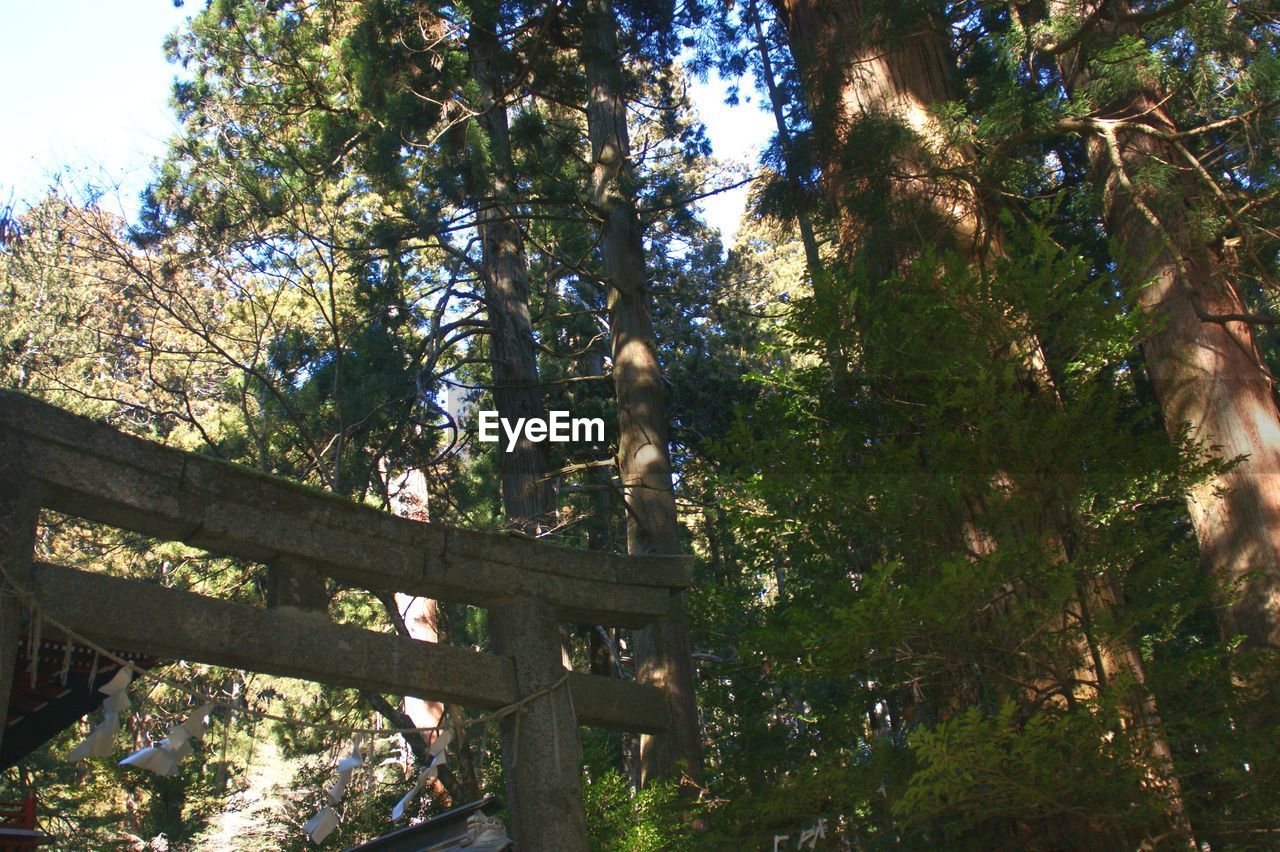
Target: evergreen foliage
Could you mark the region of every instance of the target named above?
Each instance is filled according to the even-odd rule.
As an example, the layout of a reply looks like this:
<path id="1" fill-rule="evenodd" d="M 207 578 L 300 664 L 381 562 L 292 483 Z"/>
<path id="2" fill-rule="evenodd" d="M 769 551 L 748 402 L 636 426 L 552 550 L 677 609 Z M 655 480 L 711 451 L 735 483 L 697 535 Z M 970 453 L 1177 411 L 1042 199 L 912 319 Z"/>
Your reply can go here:
<path id="1" fill-rule="evenodd" d="M 628 102 L 635 196 L 639 206 L 683 540 L 699 561 L 688 609 L 707 771 L 701 787 L 675 778 L 640 788 L 636 738 L 585 730 L 583 787 L 592 849 L 771 849 L 824 821 L 818 848 L 996 849 L 1271 848 L 1280 825 L 1278 652 L 1221 630 L 1221 609 L 1237 594 L 1204 570 L 1186 495 L 1243 463 L 1165 419 L 1144 348 L 1162 322 L 1142 307 L 1135 260 L 1108 217 L 1118 193 L 1187 218 L 1164 242 L 1210 253 L 1243 302 L 1256 345 L 1259 370 L 1278 365 L 1277 14 L 1251 2 L 954 3 L 830 0 L 846 29 L 825 33 L 840 50 L 874 43 L 890 53 L 940 34 L 947 92 L 914 127 L 889 108 L 850 114 L 837 50 L 797 41 L 796 20 L 822 5 L 808 0 L 669 3 L 616 0 L 620 55 L 611 58 Z M 167 47 L 183 70 L 172 101 L 182 123 L 133 223 L 103 214 L 95 197 L 57 192 L 0 226 L 0 382 L 127 430 L 431 522 L 498 529 L 504 522 L 497 447 L 477 442 L 473 412 L 494 406 L 495 368 L 479 221 L 493 206 L 508 209 L 523 238 L 539 390 L 544 407 L 607 421 L 604 443 L 551 446 L 555 537 L 576 546 L 625 551 L 626 509 L 617 470 L 602 212 L 594 202 L 582 3 L 212 0 Z M 159 780 L 100 760 L 69 767 L 61 758 L 86 728 L 77 724 L 2 779 L 0 799 L 37 787 L 60 848 L 209 848 L 307 848 L 301 832 L 351 728 L 401 724 L 399 699 L 173 662 L 163 675 L 234 703 L 176 777 Z M 48 515 L 37 547 L 40 557 L 265 606 L 272 583 L 267 569 Z M 757 99 L 777 120 L 736 245 L 724 247 L 695 202 L 727 181 L 685 92 L 689 76 L 714 70 L 730 81 L 729 100 Z M 346 797 L 335 847 L 382 834 L 388 812 L 422 767 L 407 740 L 380 737 L 371 772 Z M 413 817 L 505 790 L 495 726 L 476 726 Z M 634 679 L 634 646 L 627 632 L 580 624 L 564 634 L 575 669 Z M 326 585 L 330 616 L 381 631 L 407 630 L 388 595 Z M 1100 182 L 1100 144 L 1122 132 L 1146 133 L 1179 155 Z M 190 710 L 191 698 L 162 686 L 126 719 L 122 737 L 140 744 Z M 492 70 L 510 124 L 509 153 L 494 144 L 471 37 L 481 30 L 497 39 Z M 442 603 L 436 615 L 440 641 L 485 648 L 485 613 Z M 1134 129 L 1143 116 L 1101 117 L 1155 90 L 1175 130 Z M 966 205 L 979 227 L 962 240 L 946 214 Z"/>

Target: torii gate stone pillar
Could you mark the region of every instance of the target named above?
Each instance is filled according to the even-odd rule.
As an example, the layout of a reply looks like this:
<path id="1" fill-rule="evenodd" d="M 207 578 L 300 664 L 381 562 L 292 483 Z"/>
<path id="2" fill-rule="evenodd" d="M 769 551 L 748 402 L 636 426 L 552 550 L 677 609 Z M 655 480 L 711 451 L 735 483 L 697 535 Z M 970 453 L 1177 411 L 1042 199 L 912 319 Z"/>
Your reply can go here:
<path id="1" fill-rule="evenodd" d="M 569 689 L 562 686 L 534 699 L 500 722 L 502 751 L 513 837 L 518 838 L 522 850 L 556 852 L 588 852 L 581 784 L 582 753 L 578 724 Z M 566 675 L 562 662 L 560 629 L 554 606 L 544 601 L 527 598 L 510 600 L 489 608 L 490 630 L 498 654 L 514 660 L 517 687 L 523 697 L 551 687 Z"/>
<path id="2" fill-rule="evenodd" d="M 104 647 L 299 678 L 351 688 L 451 702 L 484 711 L 498 711 L 513 837 L 523 852 L 588 852 L 582 797 L 580 724 L 638 733 L 659 733 L 670 725 L 669 698 L 657 687 L 565 670 L 561 649 L 560 622 L 639 628 L 671 616 L 672 594 L 691 585 L 691 557 L 612 555 L 487 531 L 468 530 L 394 517 L 378 509 L 126 434 L 19 394 L 0 391 L 0 565 L 48 623 Z M 272 609 L 31 559 L 40 506 L 88 521 L 273 567 Z M 325 577 L 355 587 L 430 597 L 488 609 L 493 649 L 488 652 L 417 640 L 328 620 L 322 609 Z M 10 587 L 0 593 L 0 712 L 6 707 L 23 621 L 24 603 Z"/>
<path id="3" fill-rule="evenodd" d="M 39 503 L 36 490 L 19 479 L 0 475 L 0 567 L 4 567 L 0 579 L 0 741 L 3 737 L 5 712 L 9 705 L 9 697 L 23 624 L 24 608 L 18 593 L 5 578 L 25 587 L 29 579 L 34 541 L 39 512 Z"/>

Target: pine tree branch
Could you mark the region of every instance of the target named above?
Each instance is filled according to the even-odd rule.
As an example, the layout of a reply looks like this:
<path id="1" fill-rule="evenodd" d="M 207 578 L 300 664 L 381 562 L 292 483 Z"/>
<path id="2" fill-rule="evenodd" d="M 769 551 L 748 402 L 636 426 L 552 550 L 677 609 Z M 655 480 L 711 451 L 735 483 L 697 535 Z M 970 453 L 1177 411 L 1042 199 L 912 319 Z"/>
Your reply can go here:
<path id="1" fill-rule="evenodd" d="M 1104 20 L 1119 23 L 1141 24 L 1155 21 L 1173 14 L 1191 5 L 1194 0 L 1173 0 L 1162 8 L 1139 12 L 1120 11 L 1111 9 L 1111 0 L 1102 0 L 1069 36 L 1057 42 L 1045 42 L 1036 46 L 1038 50 L 1051 56 L 1059 56 L 1079 45 L 1090 32 Z"/>
<path id="2" fill-rule="evenodd" d="M 664 204 L 641 208 L 638 212 L 642 219 L 647 219 L 654 214 L 677 209 L 682 209 L 697 201 L 736 189 L 759 179 L 760 175 L 756 174 L 726 185 L 690 195 Z"/>
<path id="3" fill-rule="evenodd" d="M 1194 307 L 1198 318 L 1203 322 L 1221 323 L 1238 322 L 1269 327 L 1275 327 L 1280 326 L 1280 318 L 1269 317 L 1250 313 L 1212 314 L 1204 312 L 1198 305 Z"/>
<path id="4" fill-rule="evenodd" d="M 569 464 L 556 470 L 549 472 L 538 480 L 540 482 L 549 480 L 569 474 L 597 468 L 609 468 L 614 467 L 616 463 L 614 459 L 607 459 Z"/>

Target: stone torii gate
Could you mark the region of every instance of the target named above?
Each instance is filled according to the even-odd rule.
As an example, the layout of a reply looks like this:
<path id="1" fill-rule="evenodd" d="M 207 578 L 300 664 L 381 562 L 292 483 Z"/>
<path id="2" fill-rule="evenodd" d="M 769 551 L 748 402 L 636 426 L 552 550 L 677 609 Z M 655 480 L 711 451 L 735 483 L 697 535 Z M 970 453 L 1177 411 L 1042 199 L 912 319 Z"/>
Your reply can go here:
<path id="1" fill-rule="evenodd" d="M 520 850 L 586 851 L 578 724 L 642 733 L 659 733 L 669 725 L 668 697 L 656 687 L 566 671 L 562 663 L 560 621 L 636 628 L 669 616 L 673 593 L 690 585 L 692 559 L 681 556 L 628 557 L 570 548 L 499 533 L 478 532 L 407 520 L 278 478 L 143 440 L 13 392 L 0 392 L 0 562 L 6 587 L 0 595 L 0 711 L 7 707 L 27 594 L 48 618 L 103 646 L 374 691 L 445 701 L 488 711 L 543 693 L 500 724 L 513 836 Z M 495 653 L 424 642 L 331 622 L 324 614 L 289 608 L 263 609 L 132 580 L 32 561 L 40 508 L 262 564 L 316 572 L 355 587 L 401 592 L 484 607 L 489 610 Z M 545 690 L 567 677 L 564 688 Z"/>

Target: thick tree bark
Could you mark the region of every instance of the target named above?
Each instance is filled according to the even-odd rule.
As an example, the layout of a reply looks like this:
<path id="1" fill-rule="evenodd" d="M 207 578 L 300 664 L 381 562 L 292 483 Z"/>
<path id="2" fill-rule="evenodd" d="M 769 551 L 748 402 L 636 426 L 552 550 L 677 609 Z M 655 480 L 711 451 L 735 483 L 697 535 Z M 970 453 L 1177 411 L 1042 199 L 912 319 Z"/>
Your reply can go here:
<path id="1" fill-rule="evenodd" d="M 755 36 L 755 46 L 761 62 L 761 76 L 769 97 L 771 109 L 783 151 L 786 177 L 789 182 L 801 182 L 803 178 L 797 159 L 793 134 L 786 115 L 786 99 L 778 85 L 769 44 L 760 15 L 759 0 L 748 0 L 746 11 Z M 801 208 L 796 215 L 797 225 L 800 233 L 810 279 L 816 279 L 822 271 L 821 257 L 810 211 Z"/>
<path id="2" fill-rule="evenodd" d="M 11 687 L 17 674 L 15 670 L 19 643 L 27 614 L 21 595 L 30 591 L 31 566 L 40 508 L 39 495 L 32 483 L 19 470 L 3 469 L 0 473 L 0 723 L 7 713 Z M 0 740 L 4 732 L 0 724 Z"/>
<path id="3" fill-rule="evenodd" d="M 500 417 L 514 421 L 519 418 L 545 418 L 532 329 L 527 259 L 516 204 L 512 172 L 507 111 L 502 84 L 503 55 L 494 20 L 478 20 L 473 23 L 468 44 L 472 75 L 481 89 L 480 121 L 489 147 L 490 170 L 487 191 L 476 201 L 478 230 L 481 238 L 484 294 L 487 309 L 494 403 Z M 547 443 L 533 443 L 522 433 L 514 450 L 507 452 L 503 443 L 499 456 L 504 511 L 509 525 L 534 535 L 552 525 L 555 501 L 552 481 L 548 477 Z"/>
<path id="4" fill-rule="evenodd" d="M 953 249 L 976 265 L 1002 252 L 1000 234 L 988 225 L 984 201 L 972 184 L 951 175 L 974 165 L 975 153 L 965 145 L 952 145 L 930 108 L 954 98 L 952 62 L 942 23 L 921 12 L 911 30 L 893 32 L 869 10 L 866 0 L 778 0 L 786 15 L 790 41 L 809 97 L 820 148 L 831 153 L 824 167 L 826 189 L 841 217 L 841 236 L 847 256 L 858 255 L 875 281 L 901 271 L 927 245 Z M 1146 689 L 1142 658 L 1131 641 L 1120 641 L 1115 649 L 1095 644 L 1086 625 L 1082 646 L 1075 650 L 1077 671 L 1091 672 L 1100 689 L 1118 674 L 1138 685 L 1126 704 L 1152 759 L 1153 781 L 1170 789 L 1169 823 L 1175 831 L 1189 833 L 1177 777 L 1169 772 L 1171 755 L 1151 693 Z M 1030 408 L 1060 405 L 1039 340 L 1029 330 L 1019 336 L 1011 351 L 995 352 L 993 357 L 1015 359 L 1020 365 L 1022 391 Z M 852 129 L 860 125 L 896 141 L 887 162 L 873 164 L 859 173 L 849 173 L 841 152 L 849 149 Z M 1068 560 L 1071 520 L 1060 507 L 1049 507 L 1037 528 L 1019 532 L 1040 541 L 1057 559 Z M 1119 605 L 1119 597 L 1109 586 L 1090 583 L 1081 586 L 1077 601 L 1062 614 L 1063 621 L 1086 621 L 1093 610 Z M 983 511 L 968 495 L 960 530 L 977 559 L 999 545 L 978 523 Z M 1040 683 L 1056 677 L 1053 672 L 1029 673 Z M 885 130 L 888 125 L 910 135 L 905 140 Z M 1010 320 L 1018 329 L 1026 326 L 1013 309 Z M 1008 478 L 1004 472 L 996 470 L 995 479 Z"/>
<path id="5" fill-rule="evenodd" d="M 1196 236 L 1188 217 L 1189 203 L 1204 192 L 1177 142 L 1148 133 L 1175 134 L 1178 130 L 1166 106 L 1166 96 L 1153 82 L 1124 101 L 1100 106 L 1088 142 L 1090 164 L 1105 191 L 1105 218 L 1109 234 L 1123 255 L 1121 269 L 1142 310 L 1156 321 L 1141 349 L 1169 434 L 1179 440 L 1184 432 L 1223 459 L 1247 458 L 1228 472 L 1201 485 L 1189 495 L 1188 508 L 1198 536 L 1204 566 L 1222 589 L 1218 619 L 1224 637 L 1244 636 L 1246 647 L 1280 648 L 1280 421 L 1270 376 L 1261 359 L 1248 323 L 1216 320 L 1210 317 L 1248 314 L 1242 298 L 1214 251 Z M 1084 46 L 1059 56 L 1059 66 L 1068 88 L 1079 89 L 1091 78 Z M 1168 189 L 1139 186 L 1137 176 L 1150 164 L 1171 163 L 1177 171 Z M 1104 21 L 1094 31 L 1107 42 L 1123 34 L 1124 26 Z M 1075 2 L 1057 2 L 1055 13 L 1082 19 L 1083 11 Z"/>
<path id="6" fill-rule="evenodd" d="M 620 424 L 618 459 L 627 513 L 627 545 L 629 554 L 674 554 L 680 550 L 680 538 L 669 458 L 667 417 L 649 300 L 641 224 L 635 204 L 625 96 L 618 55 L 617 22 L 610 0 L 580 0 L 583 33 L 580 53 L 588 84 L 587 116 L 593 166 L 592 193 L 596 213 L 603 219 L 601 239 L 609 308 L 613 372 Z M 641 738 L 641 784 L 682 773 L 696 781 L 701 781 L 701 750 L 691 654 L 687 633 L 678 615 L 634 633 L 637 680 L 663 688 L 671 696 L 672 724 L 668 734 Z"/>
<path id="7" fill-rule="evenodd" d="M 528 269 L 513 184 L 502 48 L 498 34 L 497 4 L 485 5 L 472 23 L 468 43 L 471 73 L 481 92 L 479 122 L 487 140 L 490 165 L 487 192 L 477 200 L 477 227 L 480 234 L 495 408 L 502 419 L 544 418 L 531 320 Z M 565 689 L 554 689 L 500 722 L 503 762 L 514 839 L 523 849 L 587 850 L 586 826 L 581 790 L 581 746 L 572 702 Z M 562 665 L 559 631 L 551 605 L 537 600 L 515 600 L 490 608 L 490 638 L 496 652 L 513 658 L 522 696 L 551 688 Z M 535 535 L 551 527 L 556 499 L 548 473 L 547 444 L 531 442 L 522 434 L 515 449 L 499 451 L 504 512 L 509 525 Z"/>
<path id="8" fill-rule="evenodd" d="M 971 183 L 947 175 L 946 169 L 972 161 L 971 152 L 950 144 L 930 108 L 953 98 L 952 63 L 940 24 L 921 13 L 912 26 L 893 31 L 870 11 L 866 0 L 776 0 L 784 14 L 792 50 L 804 84 L 815 129 L 817 147 L 830 155 L 822 165 L 826 190 L 841 215 L 841 246 L 873 246 L 880 261 L 872 271 L 892 272 L 925 244 L 954 248 L 971 257 L 984 252 L 987 234 L 979 200 Z M 895 145 L 888 162 L 877 161 L 872 169 L 854 172 L 837 153 L 846 149 L 852 126 L 878 120 L 908 132 L 911 140 Z M 855 205 L 864 215 L 847 215 Z M 848 203 L 857 191 L 858 204 Z"/>

